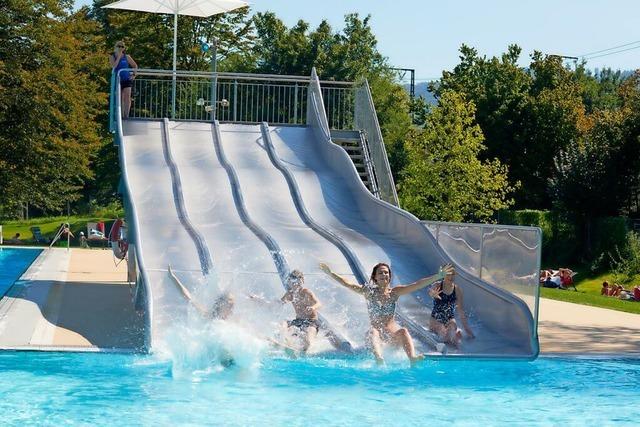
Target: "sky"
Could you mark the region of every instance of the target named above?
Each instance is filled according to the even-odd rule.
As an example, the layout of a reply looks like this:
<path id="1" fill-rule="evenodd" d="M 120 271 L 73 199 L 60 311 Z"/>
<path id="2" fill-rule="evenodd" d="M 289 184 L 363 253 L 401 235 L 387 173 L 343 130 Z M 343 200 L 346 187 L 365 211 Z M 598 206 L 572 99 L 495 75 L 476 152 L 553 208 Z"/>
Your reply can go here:
<path id="1" fill-rule="evenodd" d="M 464 43 L 477 49 L 480 55 L 494 56 L 503 53 L 509 44 L 515 43 L 522 47 L 521 65 L 528 65 L 529 56 L 535 49 L 547 54 L 578 56 L 597 52 L 587 56 L 587 66 L 592 69 L 607 67 L 625 70 L 640 68 L 640 0 L 619 0 L 615 2 L 600 0 L 461 0 L 454 1 L 412 0 L 399 1 L 378 0 L 254 0 L 250 2 L 253 12 L 273 11 L 289 27 L 301 19 L 311 24 L 314 29 L 323 19 L 327 20 L 335 31 L 343 28 L 345 14 L 355 12 L 362 16 L 371 15 L 370 24 L 378 41 L 378 48 L 394 67 L 415 69 L 417 83 L 440 77 L 443 70 L 451 70 L 459 61 L 459 46 Z M 92 0 L 76 0 L 76 6 L 91 4 Z M 622 46 L 618 49 L 606 50 L 617 46 Z"/>

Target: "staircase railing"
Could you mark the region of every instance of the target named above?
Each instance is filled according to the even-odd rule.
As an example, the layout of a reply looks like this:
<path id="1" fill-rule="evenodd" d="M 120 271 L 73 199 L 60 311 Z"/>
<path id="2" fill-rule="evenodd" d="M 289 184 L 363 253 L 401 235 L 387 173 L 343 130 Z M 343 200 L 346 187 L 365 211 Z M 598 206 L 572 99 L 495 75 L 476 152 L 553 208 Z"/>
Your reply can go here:
<path id="1" fill-rule="evenodd" d="M 368 82 L 366 80 L 356 89 L 355 102 L 354 121 L 355 129 L 360 130 L 365 132 L 373 165 L 375 170 L 380 197 L 383 200 L 396 206 L 399 206 L 398 198 L 393 177 L 391 172 L 386 150 L 376 113 Z"/>

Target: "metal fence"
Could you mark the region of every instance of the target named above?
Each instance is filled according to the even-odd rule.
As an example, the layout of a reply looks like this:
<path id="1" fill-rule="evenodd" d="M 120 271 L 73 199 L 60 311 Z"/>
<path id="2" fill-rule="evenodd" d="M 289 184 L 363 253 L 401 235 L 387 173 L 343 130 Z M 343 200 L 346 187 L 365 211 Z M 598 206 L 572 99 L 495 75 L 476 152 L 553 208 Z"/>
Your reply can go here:
<path id="1" fill-rule="evenodd" d="M 371 93 L 366 79 L 355 91 L 354 116 L 354 125 L 355 129 L 363 131 L 369 147 L 371 159 L 375 170 L 379 193 L 380 198 L 396 206 L 399 206 L 398 198 L 393 177 L 391 173 L 386 150 L 377 117 Z"/>
<path id="2" fill-rule="evenodd" d="M 538 227 L 530 227 L 484 224 L 468 224 L 422 221 L 441 247 L 460 268 L 483 280 L 518 296 L 526 303 L 530 310 L 537 329 L 539 293 L 539 280 L 542 234 Z"/>
<path id="3" fill-rule="evenodd" d="M 175 79 L 172 72 L 156 70 L 138 70 L 132 89 L 132 105 L 130 117 L 141 119 L 156 119 L 169 118 L 186 121 L 206 121 L 216 119 L 223 122 L 254 123 L 266 122 L 276 125 L 306 125 L 308 87 L 311 79 L 307 77 L 227 73 L 176 72 Z M 320 83 L 329 126 L 333 129 L 352 129 L 354 124 L 354 88 L 352 83 L 327 81 Z"/>

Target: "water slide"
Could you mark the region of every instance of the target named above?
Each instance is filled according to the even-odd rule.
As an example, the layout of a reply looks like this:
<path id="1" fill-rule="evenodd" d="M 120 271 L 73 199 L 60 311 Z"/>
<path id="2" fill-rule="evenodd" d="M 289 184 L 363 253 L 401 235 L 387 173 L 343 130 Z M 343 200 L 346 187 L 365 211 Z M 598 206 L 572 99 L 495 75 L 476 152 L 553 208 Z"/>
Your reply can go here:
<path id="1" fill-rule="evenodd" d="M 304 271 L 307 286 L 320 298 L 323 327 L 334 332 L 347 347 L 361 350 L 369 323 L 363 298 L 335 283 L 319 271 L 318 262 L 327 262 L 336 272 L 362 284 L 374 263 L 389 262 L 393 270 L 392 284 L 408 283 L 436 272 L 440 265 L 450 261 L 423 225 L 412 215 L 375 198 L 366 190 L 345 150 L 332 143 L 323 121 L 323 111 L 310 105 L 308 126 L 270 126 L 266 124 L 244 124 L 130 120 L 122 124 L 121 159 L 139 269 L 144 286 L 150 326 L 149 345 L 152 349 L 162 343 L 168 331 L 189 311 L 189 305 L 166 273 L 168 264 L 203 304 L 225 291 L 233 292 L 237 303 L 236 320 L 260 336 L 271 336 L 279 323 L 293 317 L 292 309 L 277 302 L 287 287 L 286 276 L 292 268 Z M 459 270 L 457 281 L 464 291 L 464 303 L 477 339 L 465 342 L 461 349 L 447 349 L 449 355 L 530 358 L 538 353 L 531 315 L 521 299 Z M 398 318 L 411 331 L 421 351 L 436 353 L 443 349 L 427 328 L 432 303 L 424 290 L 400 299 Z M 317 347 L 330 348 L 326 339 Z"/>

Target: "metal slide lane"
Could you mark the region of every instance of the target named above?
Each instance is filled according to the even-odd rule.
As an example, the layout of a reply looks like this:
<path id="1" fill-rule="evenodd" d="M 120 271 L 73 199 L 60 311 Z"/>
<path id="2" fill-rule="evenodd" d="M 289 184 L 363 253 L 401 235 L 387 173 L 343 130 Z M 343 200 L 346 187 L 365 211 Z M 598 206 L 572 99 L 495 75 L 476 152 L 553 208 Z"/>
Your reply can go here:
<path id="1" fill-rule="evenodd" d="M 368 282 L 368 276 L 352 248 L 337 234 L 330 229 L 317 222 L 309 213 L 306 208 L 299 188 L 295 178 L 284 162 L 280 159 L 275 151 L 268 124 L 265 121 L 261 126 L 265 147 L 272 162 L 281 172 L 285 178 L 289 187 L 295 206 L 298 211 L 300 216 L 307 225 L 330 242 L 340 250 L 349 263 L 358 283 L 362 284 Z M 423 351 L 433 348 L 439 352 L 442 351 L 442 345 L 434 334 L 404 316 L 400 313 L 397 313 L 398 320 L 405 326 L 409 328 L 417 340 L 419 344 L 423 344 Z"/>
<path id="2" fill-rule="evenodd" d="M 280 278 L 285 289 L 289 289 L 289 284 L 288 279 L 291 269 L 277 241 L 267 231 L 254 221 L 249 212 L 245 203 L 239 178 L 235 168 L 229 161 L 226 155 L 222 140 L 219 123 L 216 120 L 213 135 L 213 139 L 216 153 L 220 162 L 227 172 L 231 186 L 236 207 L 244 223 L 265 245 L 269 250 L 279 273 Z M 318 319 L 320 323 L 327 333 L 331 333 L 331 338 L 342 351 L 347 351 L 351 352 L 353 348 L 352 342 L 340 332 L 332 322 L 328 321 L 323 314 L 319 314 Z"/>
<path id="3" fill-rule="evenodd" d="M 173 190 L 174 185 L 170 168 L 165 157 L 163 142 L 164 134 L 162 121 L 136 121 L 130 120 L 122 123 L 120 142 L 120 158 L 127 189 L 128 203 L 134 206 L 136 215 L 136 255 L 145 270 L 148 304 L 150 314 L 149 325 L 151 332 L 149 345 L 152 349 L 160 344 L 166 336 L 167 329 L 171 327 L 179 316 L 186 316 L 188 304 L 167 275 L 167 267 L 170 263 L 175 269 L 201 275 L 202 268 L 197 247 L 181 221 L 176 207 Z"/>
<path id="4" fill-rule="evenodd" d="M 167 123 L 171 141 L 170 149 L 181 178 L 186 209 L 193 224 L 202 234 L 204 241 L 214 255 L 212 274 L 215 278 L 218 293 L 226 290 L 235 296 L 235 308 L 232 320 L 255 332 L 258 336 L 272 336 L 274 331 L 285 318 L 294 316 L 290 305 L 273 304 L 284 292 L 279 273 L 265 244 L 248 228 L 236 207 L 233 188 L 214 144 L 214 128 L 211 123 L 194 122 L 190 123 L 172 121 Z M 196 273 L 177 271 L 178 276 L 187 287 L 199 282 Z M 256 294 L 261 298 L 251 298 Z"/>
<path id="5" fill-rule="evenodd" d="M 393 284 L 409 283 L 437 271 L 439 264 L 449 261 L 426 230 L 415 226 L 416 220 L 408 214 L 400 214 L 398 209 L 373 198 L 359 179 L 353 165 L 344 150 L 328 141 L 321 141 L 311 127 L 293 127 L 282 126 L 269 128 L 274 150 L 295 179 L 307 210 L 318 223 L 337 234 L 353 249 L 363 265 L 368 269 L 379 261 L 390 262 L 393 270 Z M 472 341 L 465 341 L 461 352 L 480 356 L 529 357 L 535 352 L 530 341 L 530 319 L 523 307 L 524 303 L 500 290 L 487 289 L 478 280 L 458 272 L 457 282 L 465 290 L 465 308 L 476 315 L 470 320 L 478 338 Z M 426 328 L 430 314 L 431 301 L 423 290 L 415 295 L 401 298 L 399 305 L 401 314 Z"/>
<path id="6" fill-rule="evenodd" d="M 331 263 L 337 272 L 354 279 L 354 273 L 348 260 L 338 247 L 309 227 L 300 216 L 285 178 L 270 161 L 259 125 L 220 124 L 221 148 L 237 175 L 238 185 L 241 189 L 248 214 L 279 246 L 291 269 L 298 269 L 304 272 L 306 285 L 316 294 L 323 305 L 320 310 L 335 331 L 347 337 L 349 341 L 357 346 L 364 346 L 364 339 L 369 326 L 365 303 L 360 296 L 346 289 L 337 287 L 321 271 L 318 266 L 319 262 L 324 261 Z"/>

